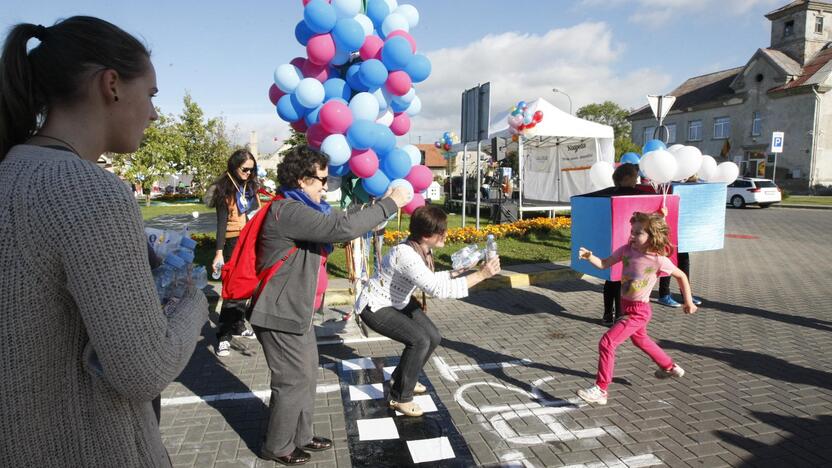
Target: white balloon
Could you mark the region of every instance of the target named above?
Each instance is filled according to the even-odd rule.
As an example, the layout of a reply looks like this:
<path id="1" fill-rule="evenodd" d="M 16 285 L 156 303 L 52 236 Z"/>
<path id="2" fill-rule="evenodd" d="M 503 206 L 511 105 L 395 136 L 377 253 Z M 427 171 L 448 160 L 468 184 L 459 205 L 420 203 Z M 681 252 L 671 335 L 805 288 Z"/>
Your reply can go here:
<path id="1" fill-rule="evenodd" d="M 421 151 L 415 145 L 409 144 L 402 147 L 401 149 L 407 153 L 410 158 L 411 162 L 411 166 L 421 165 Z"/>
<path id="2" fill-rule="evenodd" d="M 367 16 L 363 14 L 357 14 L 354 18 L 362 27 L 365 37 L 371 35 L 373 32 L 374 27 L 371 19 Z"/>
<path id="3" fill-rule="evenodd" d="M 407 203 L 413 200 L 414 194 L 414 190 L 411 183 L 404 179 L 395 179 L 390 183 L 389 188 L 392 189 L 399 187 L 403 188 L 408 190 Z"/>
<path id="4" fill-rule="evenodd" d="M 393 113 L 388 110 L 387 110 L 382 113 L 382 115 L 375 122 L 383 125 L 389 127 L 392 122 L 394 118 L 394 117 Z"/>
<path id="5" fill-rule="evenodd" d="M 362 4 L 361 5 L 361 0 L 332 0 L 331 4 L 335 11 L 337 18 L 351 18 L 360 13 Z"/>
<path id="6" fill-rule="evenodd" d="M 647 153 L 641 158 L 639 166 L 642 172 L 653 182 L 660 184 L 667 183 L 673 180 L 677 168 L 677 164 L 674 155 L 666 150 L 656 150 Z"/>
<path id="7" fill-rule="evenodd" d="M 696 175 L 701 179 L 705 181 L 710 181 L 712 177 L 715 173 L 717 166 L 715 159 L 711 156 L 707 155 L 703 155 L 701 165 Z"/>
<path id="8" fill-rule="evenodd" d="M 387 4 L 390 12 L 394 12 L 398 7 L 398 3 L 397 0 L 384 0 Z"/>
<path id="9" fill-rule="evenodd" d="M 349 104 L 349 108 L 352 113 L 354 120 L 362 120 L 375 121 L 379 113 L 379 103 L 377 99 L 374 95 L 367 92 L 362 92 L 353 96 Z"/>
<path id="10" fill-rule="evenodd" d="M 678 150 L 684 147 L 686 145 L 679 144 L 675 144 L 667 148 L 667 151 L 674 153 Z"/>
<path id="11" fill-rule="evenodd" d="M 408 115 L 412 117 L 418 115 L 422 108 L 421 99 L 416 95 L 411 102 L 409 107 L 405 111 Z"/>
<path id="12" fill-rule="evenodd" d="M 697 173 L 702 163 L 702 156 L 701 152 L 698 148 L 691 146 L 683 146 L 674 152 L 670 151 L 673 154 L 677 164 L 677 169 L 673 180 L 684 180 Z"/>
<path id="13" fill-rule="evenodd" d="M 409 24 L 407 19 L 403 16 L 399 14 L 395 13 L 390 13 L 384 20 L 381 27 L 382 32 L 385 37 L 395 30 L 404 30 L 405 32 L 409 32 Z"/>
<path id="14" fill-rule="evenodd" d="M 419 14 L 417 9 L 412 5 L 407 4 L 403 4 L 393 11 L 395 13 L 400 14 L 406 18 L 411 29 L 417 27 L 419 20 Z"/>
<path id="15" fill-rule="evenodd" d="M 710 181 L 711 182 L 717 182 L 729 184 L 733 183 L 739 175 L 739 168 L 734 162 L 723 162 L 718 165 L 715 172 Z"/>
<path id="16" fill-rule="evenodd" d="M 600 189 L 610 187 L 614 185 L 612 177 L 614 170 L 614 168 L 612 164 L 606 161 L 597 161 L 590 167 L 590 179 L 594 186 Z"/>
<path id="17" fill-rule="evenodd" d="M 277 87 L 286 93 L 293 93 L 300 82 L 304 78 L 300 69 L 292 64 L 282 64 L 277 67 L 274 73 L 274 81 Z"/>

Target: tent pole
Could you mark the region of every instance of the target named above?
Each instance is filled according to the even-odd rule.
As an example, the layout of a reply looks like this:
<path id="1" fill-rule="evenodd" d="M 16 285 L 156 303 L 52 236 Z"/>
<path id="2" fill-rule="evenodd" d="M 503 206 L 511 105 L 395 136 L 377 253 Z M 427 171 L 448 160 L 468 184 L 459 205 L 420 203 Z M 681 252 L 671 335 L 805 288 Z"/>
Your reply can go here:
<path id="1" fill-rule="evenodd" d="M 519 174 L 518 201 L 518 216 L 521 221 L 523 218 L 523 153 L 523 143 L 524 139 L 522 135 L 518 135 L 518 170 Z"/>
<path id="2" fill-rule="evenodd" d="M 481 149 L 481 139 L 477 143 L 477 157 L 476 161 L 477 171 L 477 182 L 475 186 L 477 190 L 476 205 L 476 229 L 480 230 L 480 215 L 481 193 L 481 157 L 480 153 Z"/>
<path id="3" fill-rule="evenodd" d="M 462 204 L 461 208 L 462 212 L 462 227 L 464 228 L 466 224 L 466 213 L 467 191 L 466 187 L 467 185 L 467 141 L 463 146 L 463 156 L 462 179 Z"/>

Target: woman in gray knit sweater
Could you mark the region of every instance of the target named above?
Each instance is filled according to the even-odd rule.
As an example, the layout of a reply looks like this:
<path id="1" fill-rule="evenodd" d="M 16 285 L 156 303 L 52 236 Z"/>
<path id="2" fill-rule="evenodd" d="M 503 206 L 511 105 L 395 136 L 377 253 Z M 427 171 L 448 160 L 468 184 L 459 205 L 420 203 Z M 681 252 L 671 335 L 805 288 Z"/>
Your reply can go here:
<path id="1" fill-rule="evenodd" d="M 146 48 L 132 36 L 108 22 L 88 17 L 72 17 L 49 27 L 24 23 L 14 26 L 7 37 L 0 65 L 0 253 L 3 326 L 0 335 L 5 350 L 0 388 L 0 466 L 68 466 L 87 467 L 170 466 L 151 402 L 185 367 L 207 315 L 207 302 L 201 292 L 191 287 L 174 309 L 162 310 L 150 272 L 142 220 L 136 203 L 124 182 L 94 164 L 104 152 L 131 153 L 138 148 L 145 129 L 157 116 L 151 101 L 156 91 L 155 73 Z M 27 53 L 27 43 L 34 38 L 40 42 Z"/>

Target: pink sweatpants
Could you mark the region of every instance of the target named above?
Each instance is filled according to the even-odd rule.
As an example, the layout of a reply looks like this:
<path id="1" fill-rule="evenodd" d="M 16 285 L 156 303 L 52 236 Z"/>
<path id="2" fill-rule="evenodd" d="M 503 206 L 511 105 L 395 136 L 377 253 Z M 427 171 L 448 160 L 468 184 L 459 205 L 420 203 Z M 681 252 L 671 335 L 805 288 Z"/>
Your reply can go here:
<path id="1" fill-rule="evenodd" d="M 649 302 L 634 302 L 621 298 L 621 304 L 626 317 L 615 324 L 604 334 L 599 343 L 599 359 L 596 383 L 601 389 L 606 390 L 613 377 L 615 354 L 616 348 L 629 337 L 635 345 L 647 354 L 660 368 L 669 369 L 674 365 L 673 361 L 647 334 L 647 326 L 652 316 L 652 312 Z"/>

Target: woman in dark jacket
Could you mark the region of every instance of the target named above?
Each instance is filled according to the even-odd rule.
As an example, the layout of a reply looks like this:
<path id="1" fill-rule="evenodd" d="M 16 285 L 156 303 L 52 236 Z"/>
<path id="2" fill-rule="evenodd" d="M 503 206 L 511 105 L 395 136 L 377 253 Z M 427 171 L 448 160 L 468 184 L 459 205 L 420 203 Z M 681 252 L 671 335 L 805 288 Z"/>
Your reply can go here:
<path id="1" fill-rule="evenodd" d="M 326 192 L 328 173 L 328 156 L 304 146 L 291 151 L 277 167 L 280 194 L 286 198 L 272 204 L 260 232 L 257 244 L 257 269 L 262 270 L 285 258 L 284 264 L 265 285 L 252 310 L 251 323 L 262 346 L 271 374 L 270 420 L 260 457 L 288 465 L 305 464 L 311 457 L 305 450 L 318 451 L 331 448 L 332 441 L 313 436 L 312 428 L 318 364 L 317 344 L 312 324 L 313 314 L 321 308 L 327 284 L 326 261 L 334 243 L 347 242 L 370 230 L 398 211 L 405 204 L 407 193 L 401 189 L 392 190 L 389 196 L 370 206 L 345 212 L 333 210 L 322 198 Z"/>
<path id="2" fill-rule="evenodd" d="M 215 258 L 212 263 L 214 272 L 218 272 L 224 262 L 230 258 L 240 234 L 248 218 L 261 206 L 258 196 L 257 165 L 254 157 L 248 150 L 243 149 L 233 152 L 227 163 L 227 171 L 214 183 L 211 204 L 217 211 L 216 246 Z M 219 317 L 216 354 L 221 357 L 228 356 L 230 352 L 230 345 L 233 335 L 254 339 L 254 333 L 246 328 L 244 317 L 247 301 L 228 300 L 223 302 Z"/>

